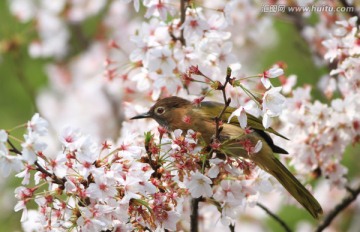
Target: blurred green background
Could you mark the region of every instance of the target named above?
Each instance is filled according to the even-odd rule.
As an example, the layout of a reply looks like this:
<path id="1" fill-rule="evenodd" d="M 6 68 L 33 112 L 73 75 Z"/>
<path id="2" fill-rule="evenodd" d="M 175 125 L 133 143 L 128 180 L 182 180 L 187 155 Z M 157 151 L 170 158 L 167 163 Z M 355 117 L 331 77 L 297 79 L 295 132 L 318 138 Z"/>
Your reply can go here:
<path id="1" fill-rule="evenodd" d="M 1 53 L 0 58 L 0 128 L 9 129 L 25 122 L 36 112 L 36 108 L 34 104 L 34 96 L 36 96 L 36 92 L 47 84 L 47 79 L 44 72 L 44 65 L 50 60 L 38 59 L 30 59 L 28 55 L 27 46 L 30 37 L 35 36 L 35 32 L 30 31 L 33 25 L 29 24 L 19 24 L 16 19 L 10 15 L 6 1 L 0 1 L 0 19 L 2 23 L 0 25 L 0 49 Z M 277 45 L 263 52 L 259 60 L 263 71 L 278 61 L 285 61 L 288 66 L 286 74 L 296 74 L 298 77 L 298 86 L 307 83 L 315 86 L 321 76 L 328 71 L 324 68 L 319 68 L 315 66 L 307 46 L 293 25 L 282 21 L 276 21 L 275 24 L 278 34 L 279 41 Z M 16 213 L 12 211 L 13 206 L 16 202 L 14 198 L 10 193 L 20 184 L 20 180 L 11 177 L 6 183 L 2 180 L 0 195 L 0 206 L 6 203 L 0 214 L 0 232 L 4 231 L 21 231 L 21 226 L 20 222 L 21 212 Z M 280 212 L 280 216 L 294 229 L 295 223 L 300 219 L 307 219 L 313 221 L 305 211 L 292 206 L 287 206 Z M 350 176 L 355 175 L 357 170 L 360 170 L 360 164 L 355 159 L 354 153 L 360 148 L 349 148 L 344 160 L 345 164 L 350 168 Z M 271 231 L 282 231 L 282 228 L 274 221 L 270 218 L 267 218 Z M 95 18 L 88 20 L 86 27 L 91 28 L 98 23 Z M 313 91 L 315 97 L 324 101 L 324 99 L 318 91 Z M 23 131 L 14 132 L 15 136 L 20 137 Z M 344 232 L 346 229 L 346 222 L 344 222 Z"/>

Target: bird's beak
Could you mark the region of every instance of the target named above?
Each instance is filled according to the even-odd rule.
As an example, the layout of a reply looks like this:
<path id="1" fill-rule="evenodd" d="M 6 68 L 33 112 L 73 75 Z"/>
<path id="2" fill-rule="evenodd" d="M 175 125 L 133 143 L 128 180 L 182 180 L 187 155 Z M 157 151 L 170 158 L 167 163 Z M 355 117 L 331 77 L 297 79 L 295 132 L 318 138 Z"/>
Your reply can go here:
<path id="1" fill-rule="evenodd" d="M 148 112 L 132 117 L 133 118 L 129 118 L 132 120 L 135 119 L 150 118 L 151 116 L 152 115 Z"/>

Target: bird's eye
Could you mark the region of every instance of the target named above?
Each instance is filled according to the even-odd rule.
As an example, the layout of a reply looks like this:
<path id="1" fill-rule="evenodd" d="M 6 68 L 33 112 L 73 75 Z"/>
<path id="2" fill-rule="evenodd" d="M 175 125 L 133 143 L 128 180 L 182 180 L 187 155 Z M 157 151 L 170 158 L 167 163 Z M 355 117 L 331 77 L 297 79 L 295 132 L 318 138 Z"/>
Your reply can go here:
<path id="1" fill-rule="evenodd" d="M 155 113 L 158 115 L 162 115 L 165 111 L 164 107 L 159 107 L 155 109 Z"/>

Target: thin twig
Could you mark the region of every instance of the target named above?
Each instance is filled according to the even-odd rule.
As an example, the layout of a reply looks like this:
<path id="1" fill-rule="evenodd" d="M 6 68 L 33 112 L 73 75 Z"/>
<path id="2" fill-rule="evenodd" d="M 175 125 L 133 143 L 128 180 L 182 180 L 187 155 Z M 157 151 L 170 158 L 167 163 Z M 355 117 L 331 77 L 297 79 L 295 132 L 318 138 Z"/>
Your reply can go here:
<path id="1" fill-rule="evenodd" d="M 53 179 L 53 183 L 55 183 L 63 186 L 66 180 L 67 179 L 62 179 L 58 178 L 55 174 L 52 174 L 49 172 L 38 163 L 38 161 L 34 161 L 36 162 L 34 163 L 37 168 L 35 169 L 37 170 L 49 177 Z M 8 143 L 11 147 L 10 151 L 16 153 L 14 154 L 22 155 L 22 152 L 16 148 L 14 144 L 8 139 L 7 141 Z"/>
<path id="2" fill-rule="evenodd" d="M 201 198 L 192 198 L 191 203 L 191 207 L 190 224 L 190 231 L 193 232 L 198 232 L 198 213 L 199 205 L 198 207 Z"/>
<path id="3" fill-rule="evenodd" d="M 292 231 L 288 225 L 278 216 L 269 210 L 267 207 L 260 203 L 256 203 L 256 205 L 263 209 L 266 213 L 279 223 L 283 228 L 285 231 L 290 232 Z"/>
<path id="4" fill-rule="evenodd" d="M 235 224 L 231 224 L 230 223 L 229 228 L 231 232 L 235 232 Z"/>
<path id="5" fill-rule="evenodd" d="M 182 27 L 184 23 L 186 18 L 186 10 L 187 6 L 186 2 L 189 0 L 180 0 L 180 24 Z M 186 42 L 184 36 L 184 29 L 183 26 L 180 32 L 180 37 L 179 39 L 182 45 L 185 46 L 186 44 Z"/>
<path id="6" fill-rule="evenodd" d="M 18 150 L 12 142 L 8 139 L 7 141 L 9 145 L 10 145 L 12 149 L 8 150 L 10 151 L 16 153 L 14 154 L 22 155 L 21 151 Z"/>
<path id="7" fill-rule="evenodd" d="M 360 185 L 355 189 L 353 189 L 349 187 L 347 189 L 349 193 L 349 196 L 345 197 L 342 201 L 342 202 L 337 205 L 322 221 L 318 226 L 315 231 L 318 232 L 323 231 L 326 227 L 330 225 L 334 218 L 340 213 L 348 206 L 354 201 L 355 201 L 357 197 L 360 193 Z"/>
<path id="8" fill-rule="evenodd" d="M 226 87 L 229 82 L 230 82 L 231 74 L 231 69 L 229 68 L 228 67 L 227 72 L 226 79 L 223 85 L 222 84 L 219 88 L 222 92 L 224 102 L 224 106 L 222 110 L 219 115 L 215 118 L 216 128 L 215 137 L 218 141 L 220 138 L 220 134 L 221 130 L 220 127 L 220 123 L 221 119 L 227 108 L 230 104 L 231 102 L 231 98 L 227 98 L 226 91 Z"/>
<path id="9" fill-rule="evenodd" d="M 63 186 L 66 181 L 66 179 L 65 178 L 61 179 L 56 176 L 56 175 L 49 172 L 38 163 L 38 161 L 34 161 L 36 162 L 34 163 L 36 166 L 37 167 L 36 170 L 39 171 L 52 179 L 52 182 L 57 184 Z"/>

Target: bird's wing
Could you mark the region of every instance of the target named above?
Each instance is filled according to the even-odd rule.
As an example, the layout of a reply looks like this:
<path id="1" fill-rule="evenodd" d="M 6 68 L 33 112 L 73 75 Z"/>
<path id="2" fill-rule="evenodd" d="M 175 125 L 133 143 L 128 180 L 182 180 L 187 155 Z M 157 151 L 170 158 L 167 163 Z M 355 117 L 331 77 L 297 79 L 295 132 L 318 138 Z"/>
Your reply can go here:
<path id="1" fill-rule="evenodd" d="M 283 154 L 287 154 L 289 153 L 285 150 L 275 145 L 272 139 L 266 132 L 272 133 L 278 136 L 288 140 L 288 138 L 287 138 L 276 131 L 272 128 L 270 127 L 266 129 L 264 127 L 262 124 L 262 117 L 258 118 L 252 115 L 247 113 L 247 125 L 257 132 L 269 145 L 272 148 L 273 152 Z M 213 118 L 220 113 L 223 108 L 224 105 L 220 103 L 207 101 L 201 103 L 202 106 L 200 110 L 208 116 Z M 228 107 L 224 113 L 222 117 L 223 122 L 227 122 L 231 114 L 231 113 L 236 109 L 232 107 Z M 239 122 L 237 118 L 238 117 L 233 117 L 229 123 L 236 126 L 239 126 Z"/>
<path id="2" fill-rule="evenodd" d="M 287 140 L 289 140 L 289 139 L 276 131 L 272 128 L 270 127 L 266 129 L 264 127 L 262 123 L 262 117 L 258 118 L 248 113 L 247 114 L 247 125 L 253 129 L 267 132 L 272 133 Z M 216 115 L 220 113 L 224 106 L 223 104 L 216 102 L 206 101 L 201 103 L 202 107 L 202 110 L 205 110 L 211 117 L 215 117 Z M 226 123 L 231 114 L 235 109 L 236 108 L 231 107 L 227 107 L 227 108 L 223 115 L 222 120 Z M 239 125 L 238 119 L 235 117 L 233 117 L 230 122 L 230 123 L 235 125 Z"/>

